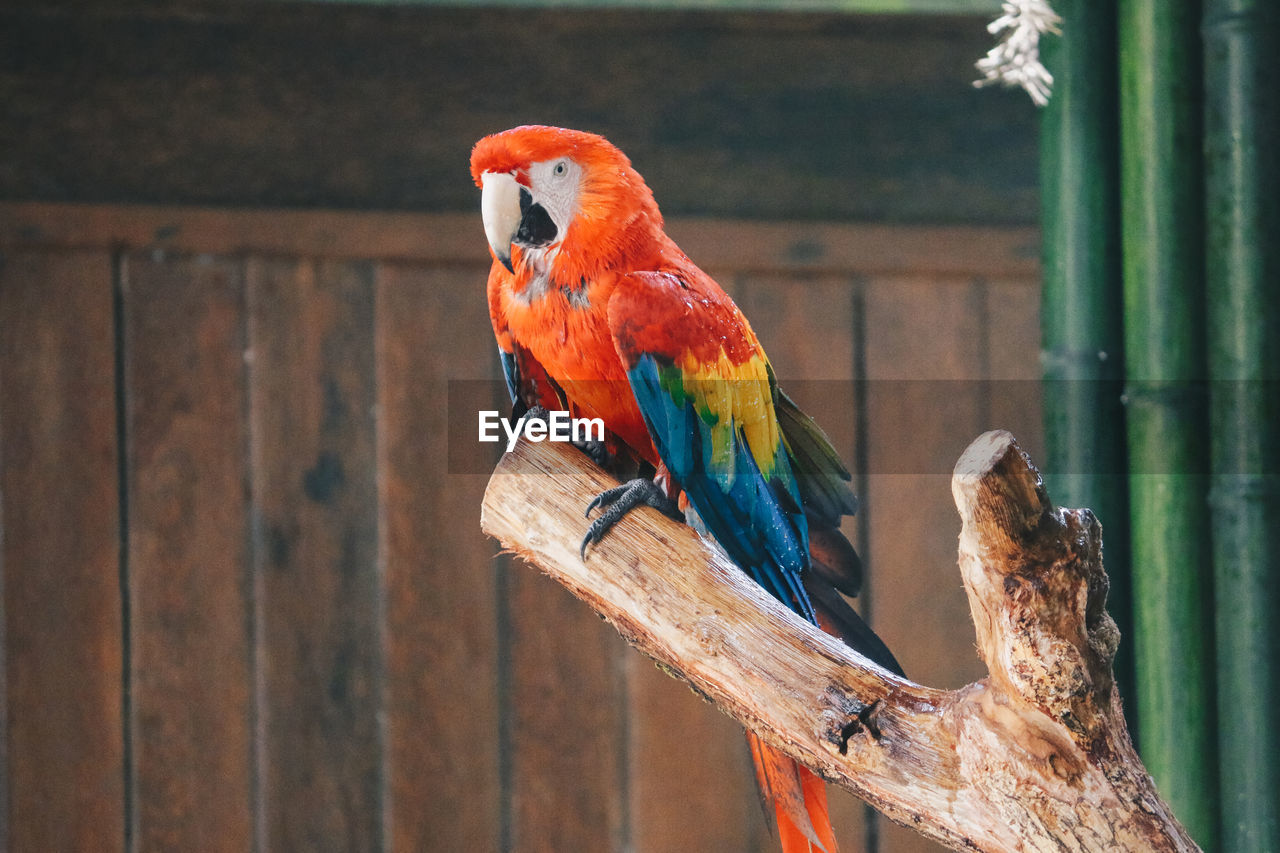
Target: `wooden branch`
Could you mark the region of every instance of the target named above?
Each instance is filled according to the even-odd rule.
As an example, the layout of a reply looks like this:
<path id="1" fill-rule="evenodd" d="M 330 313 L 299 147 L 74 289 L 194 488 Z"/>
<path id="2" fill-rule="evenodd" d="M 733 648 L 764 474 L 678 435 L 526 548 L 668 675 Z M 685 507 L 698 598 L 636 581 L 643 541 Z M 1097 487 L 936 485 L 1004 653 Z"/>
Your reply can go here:
<path id="1" fill-rule="evenodd" d="M 989 677 L 956 691 L 935 690 L 894 677 L 791 613 L 685 527 L 647 509 L 624 520 L 582 561 L 576 551 L 586 525 L 581 513 L 590 498 L 615 483 L 571 447 L 523 442 L 500 462 L 484 497 L 482 527 L 506 547 L 535 564 L 593 607 L 635 646 L 761 737 L 923 835 L 960 850 L 1179 851 L 1198 849 L 1158 796 L 1129 739 L 1110 671 L 1119 636 L 1104 608 L 1107 580 L 1101 561 L 1100 526 L 1089 510 L 1060 510 L 1050 504 L 1037 472 L 1008 432 L 991 432 L 977 438 L 957 463 L 952 488 L 962 520 L 960 563 Z"/>

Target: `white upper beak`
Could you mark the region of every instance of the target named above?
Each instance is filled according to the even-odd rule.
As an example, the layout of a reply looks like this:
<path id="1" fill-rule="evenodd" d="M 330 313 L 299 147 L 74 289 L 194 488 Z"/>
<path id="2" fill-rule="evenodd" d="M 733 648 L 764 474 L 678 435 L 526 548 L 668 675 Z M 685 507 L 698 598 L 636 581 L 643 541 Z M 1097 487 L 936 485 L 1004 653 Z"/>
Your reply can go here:
<path id="1" fill-rule="evenodd" d="M 481 211 L 486 237 L 494 253 L 509 271 L 513 271 L 511 261 L 511 244 L 519 228 L 521 218 L 520 195 L 521 187 L 510 173 L 485 172 L 482 176 L 482 188 Z"/>

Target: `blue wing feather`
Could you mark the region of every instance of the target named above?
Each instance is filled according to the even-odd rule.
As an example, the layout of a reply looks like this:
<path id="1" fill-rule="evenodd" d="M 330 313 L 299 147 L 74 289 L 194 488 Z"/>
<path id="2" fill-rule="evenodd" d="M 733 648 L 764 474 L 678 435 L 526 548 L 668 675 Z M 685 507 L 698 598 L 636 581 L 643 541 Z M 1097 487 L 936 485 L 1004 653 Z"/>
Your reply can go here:
<path id="1" fill-rule="evenodd" d="M 515 352 L 507 352 L 499 348 L 499 353 L 504 377 L 511 400 L 514 404 L 519 398 L 519 374 L 517 358 Z"/>
<path id="2" fill-rule="evenodd" d="M 815 618 L 813 607 L 799 577 L 808 565 L 807 525 L 784 447 L 776 448 L 773 476 L 765 478 L 739 430 L 733 430 L 732 469 L 713 464 L 712 425 L 698 415 L 694 399 L 673 388 L 679 381 L 679 368 L 661 365 L 652 355 L 641 356 L 627 374 L 658 454 L 679 483 L 706 527 L 729 556 L 769 592 L 812 622 Z"/>

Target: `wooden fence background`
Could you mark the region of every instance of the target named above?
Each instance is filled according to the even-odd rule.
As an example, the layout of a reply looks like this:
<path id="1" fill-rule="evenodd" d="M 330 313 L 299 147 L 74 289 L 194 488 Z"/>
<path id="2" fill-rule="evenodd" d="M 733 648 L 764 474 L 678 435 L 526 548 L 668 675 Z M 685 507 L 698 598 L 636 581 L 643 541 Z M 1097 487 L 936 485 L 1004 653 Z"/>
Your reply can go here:
<path id="1" fill-rule="evenodd" d="M 477 413 L 449 399 L 450 380 L 495 380 L 498 371 L 482 293 L 487 259 L 477 216 L 0 203 L 0 505 L 4 623 L 0 710 L 0 830 L 10 851 L 112 850 L 761 851 L 774 849 L 757 802 L 739 728 L 626 646 L 595 615 L 531 568 L 499 556 L 478 530 L 478 505 L 493 447 L 466 443 Z M 669 224 L 675 238 L 737 297 L 764 342 L 782 382 L 825 426 L 856 471 L 866 510 L 850 527 L 869 566 L 871 620 L 917 681 L 955 687 L 982 675 L 954 556 L 958 527 L 948 487 L 951 463 L 980 430 L 1009 427 L 1033 450 L 1039 445 L 1037 235 L 1027 228 L 822 226 L 683 220 Z M 842 850 L 924 851 L 914 834 L 869 817 L 851 795 L 832 793 Z"/>

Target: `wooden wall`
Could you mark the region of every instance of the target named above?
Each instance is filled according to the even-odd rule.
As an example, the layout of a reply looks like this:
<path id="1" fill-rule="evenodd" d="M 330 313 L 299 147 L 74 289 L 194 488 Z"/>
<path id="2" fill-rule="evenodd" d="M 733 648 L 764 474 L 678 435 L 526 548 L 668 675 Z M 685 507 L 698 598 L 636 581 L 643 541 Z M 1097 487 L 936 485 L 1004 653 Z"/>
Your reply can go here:
<path id="1" fill-rule="evenodd" d="M 478 404 L 501 395 L 482 291 L 486 257 L 476 216 L 21 204 L 0 204 L 0 526 L 4 632 L 0 700 L 0 825 L 7 850 L 264 850 L 772 851 L 755 797 L 744 742 L 738 727 L 626 646 L 590 611 L 535 571 L 500 555 L 478 530 L 478 503 L 493 450 L 470 441 Z M 679 219 L 669 229 L 686 250 L 730 289 L 751 318 L 785 386 L 820 419 L 855 468 L 866 510 L 849 526 L 868 562 L 871 620 L 916 680 L 952 688 L 982 675 L 954 556 L 957 527 L 947 479 L 956 455 L 982 429 L 1009 427 L 1034 450 L 1039 442 L 1036 234 L 1026 229 L 786 225 Z M 910 832 L 869 819 L 852 796 L 832 794 L 842 850 L 899 853 L 929 849 Z"/>

